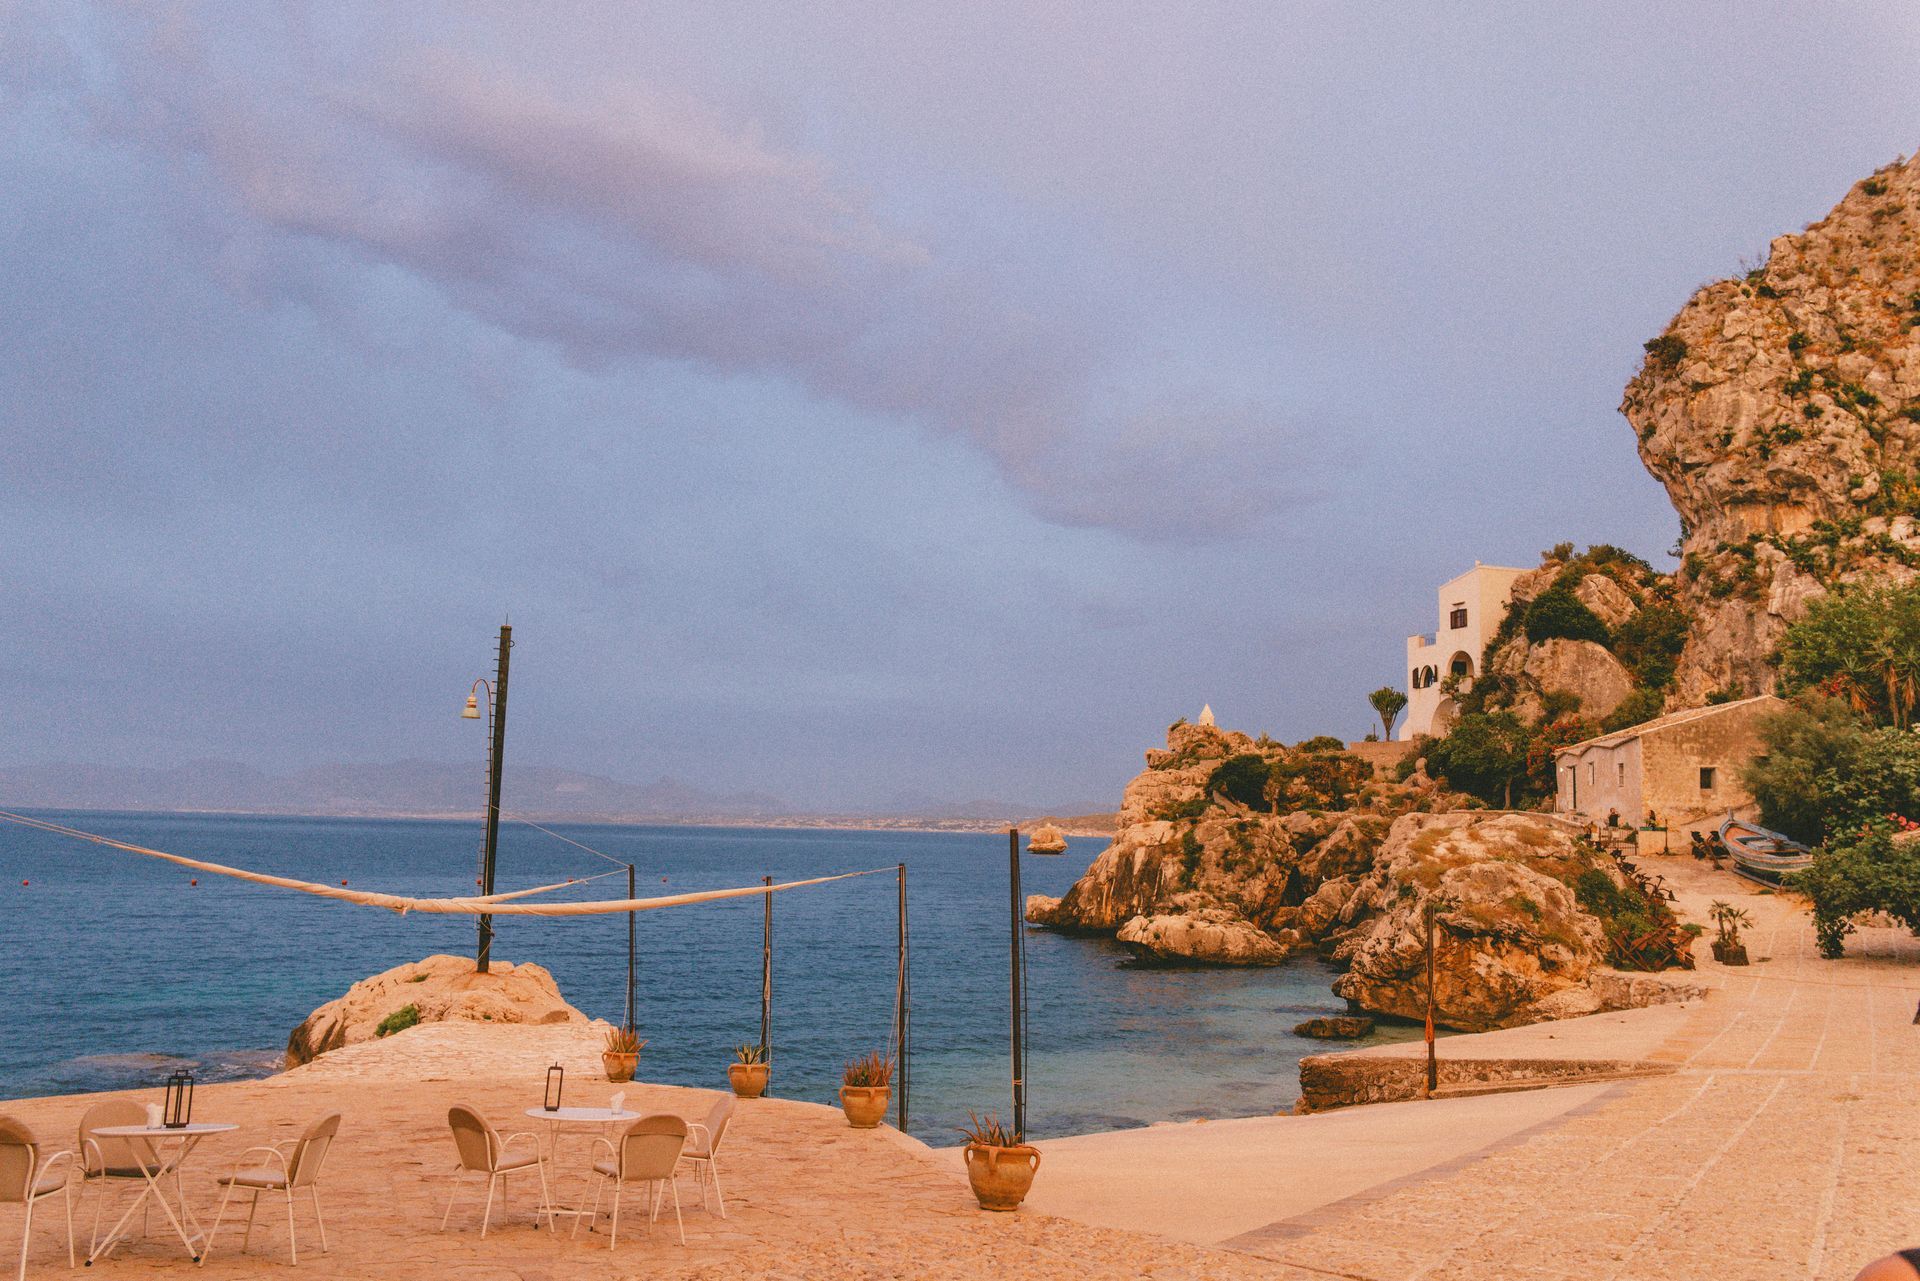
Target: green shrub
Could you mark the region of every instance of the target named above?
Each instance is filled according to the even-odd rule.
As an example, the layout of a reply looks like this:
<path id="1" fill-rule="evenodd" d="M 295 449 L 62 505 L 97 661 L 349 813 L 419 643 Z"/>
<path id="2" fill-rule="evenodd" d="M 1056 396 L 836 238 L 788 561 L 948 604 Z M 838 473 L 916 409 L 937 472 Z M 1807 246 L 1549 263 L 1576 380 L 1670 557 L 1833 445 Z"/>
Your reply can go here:
<path id="1" fill-rule="evenodd" d="M 1643 346 L 1654 363 L 1670 368 L 1678 365 L 1687 355 L 1688 347 L 1684 340 L 1675 335 L 1668 333 L 1647 341 Z"/>
<path id="2" fill-rule="evenodd" d="M 1601 721 L 1602 733 L 1611 733 L 1654 719 L 1660 715 L 1663 708 L 1664 696 L 1658 689 L 1643 687 L 1635 689 Z"/>
<path id="3" fill-rule="evenodd" d="M 1215 768 L 1206 783 L 1206 794 L 1224 798 L 1255 809 L 1269 808 L 1268 790 L 1271 779 L 1271 770 L 1266 758 L 1260 755 L 1248 753 L 1230 757 Z"/>
<path id="4" fill-rule="evenodd" d="M 376 1027 L 376 1037 L 383 1037 L 415 1026 L 421 1022 L 421 1014 L 418 1006 L 411 1003 L 387 1015 Z"/>
<path id="5" fill-rule="evenodd" d="M 1296 750 L 1310 752 L 1344 751 L 1346 746 L 1344 741 L 1336 737 L 1328 735 L 1317 735 L 1301 742 L 1297 745 Z"/>
<path id="6" fill-rule="evenodd" d="M 1571 588 L 1562 579 L 1543 592 L 1528 605 L 1523 625 L 1528 641 L 1535 644 L 1554 638 L 1591 641 L 1606 645 L 1610 638 L 1609 631 L 1603 621 L 1575 596 Z"/>
<path id="7" fill-rule="evenodd" d="M 1815 852 L 1813 868 L 1793 878 L 1795 887 L 1807 893 L 1813 902 L 1817 943 L 1823 956 L 1835 958 L 1844 954 L 1845 938 L 1854 929 L 1854 919 L 1863 912 L 1882 911 L 1893 916 L 1910 929 L 1920 933 L 1920 844 L 1893 841 L 1887 830 L 1872 830 L 1849 841 L 1833 843 Z"/>
<path id="8" fill-rule="evenodd" d="M 1612 647 L 1616 655 L 1640 684 L 1658 690 L 1670 684 L 1689 632 L 1689 620 L 1685 610 L 1673 605 L 1650 605 L 1623 621 L 1613 630 Z"/>

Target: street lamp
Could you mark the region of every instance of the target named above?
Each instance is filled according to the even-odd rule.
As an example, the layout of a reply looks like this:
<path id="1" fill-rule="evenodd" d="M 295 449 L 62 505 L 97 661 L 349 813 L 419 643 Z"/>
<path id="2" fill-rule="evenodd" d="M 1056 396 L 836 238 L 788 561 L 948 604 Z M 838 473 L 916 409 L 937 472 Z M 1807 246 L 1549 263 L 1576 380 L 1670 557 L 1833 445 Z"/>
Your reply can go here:
<path id="1" fill-rule="evenodd" d="M 484 678 L 475 680 L 461 714 L 462 719 L 480 719 L 479 693 L 486 692 L 490 737 L 488 772 L 488 795 L 480 877 L 481 896 L 485 897 L 494 894 L 508 684 L 511 626 L 503 623 L 499 632 L 496 678 L 490 686 Z M 488 973 L 493 932 L 491 913 L 478 916 L 476 973 Z"/>

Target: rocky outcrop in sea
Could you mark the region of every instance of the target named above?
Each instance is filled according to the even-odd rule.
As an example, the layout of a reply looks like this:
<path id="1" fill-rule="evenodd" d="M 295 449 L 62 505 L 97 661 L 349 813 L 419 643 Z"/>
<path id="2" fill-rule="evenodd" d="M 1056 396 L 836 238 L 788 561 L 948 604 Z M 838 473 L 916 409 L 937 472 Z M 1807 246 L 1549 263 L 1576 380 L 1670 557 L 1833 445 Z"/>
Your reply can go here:
<path id="1" fill-rule="evenodd" d="M 1266 966 L 1309 951 L 1345 964 L 1334 990 L 1358 1009 L 1406 1017 L 1425 1015 L 1426 904 L 1435 906 L 1436 991 L 1441 1024 L 1474 1031 L 1686 996 L 1690 988 L 1625 982 L 1609 965 L 1624 933 L 1668 932 L 1684 954 L 1687 937 L 1669 913 L 1604 854 L 1551 817 L 1467 809 L 1465 799 L 1435 786 L 1417 771 L 1407 783 L 1386 782 L 1330 741 L 1290 747 L 1211 726 L 1181 724 L 1169 729 L 1167 750 L 1148 753 L 1147 768 L 1127 786 L 1116 838 L 1063 897 L 1030 896 L 1027 920 L 1067 931 L 1111 934 L 1146 963 Z"/>

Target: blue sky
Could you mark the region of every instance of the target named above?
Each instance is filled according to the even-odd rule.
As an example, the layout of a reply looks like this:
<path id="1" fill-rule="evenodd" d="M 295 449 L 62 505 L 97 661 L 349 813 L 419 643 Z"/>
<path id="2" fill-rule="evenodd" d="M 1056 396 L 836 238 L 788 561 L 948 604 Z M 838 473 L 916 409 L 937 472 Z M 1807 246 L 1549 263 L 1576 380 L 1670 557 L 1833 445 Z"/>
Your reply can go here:
<path id="1" fill-rule="evenodd" d="M 1108 805 L 1169 721 L 1210 700 L 1228 725 L 1288 738 L 1367 729 L 1366 691 L 1398 679 L 1404 635 L 1432 627 L 1432 587 L 1477 559 L 1526 565 L 1554 541 L 1615 541 L 1660 562 L 1678 529 L 1615 407 L 1645 341 L 1702 282 L 1737 272 L 1920 138 L 1920 16 L 1907 4 L 572 5 L 100 7 L 20 1 L 0 5 L 0 557 L 9 657 L 0 666 L 0 763 L 237 758 L 264 767 L 478 754 L 477 735 L 453 715 L 504 614 L 516 624 L 512 758 L 641 780 L 665 774 L 830 808 L 989 797 L 1070 808 Z"/>

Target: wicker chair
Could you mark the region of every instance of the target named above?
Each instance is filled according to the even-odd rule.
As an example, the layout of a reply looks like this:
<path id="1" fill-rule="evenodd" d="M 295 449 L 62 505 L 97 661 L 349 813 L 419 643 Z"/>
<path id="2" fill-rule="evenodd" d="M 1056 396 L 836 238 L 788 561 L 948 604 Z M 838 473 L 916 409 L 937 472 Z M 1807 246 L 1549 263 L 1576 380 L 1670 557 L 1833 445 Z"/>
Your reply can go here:
<path id="1" fill-rule="evenodd" d="M 297 1266 L 297 1234 L 294 1211 L 295 1193 L 305 1190 L 310 1196 L 323 1254 L 328 1249 L 317 1181 L 339 1128 L 341 1115 L 333 1112 L 313 1123 L 299 1138 L 274 1145 L 250 1148 L 239 1156 L 232 1171 L 217 1180 L 226 1188 L 199 1261 L 203 1264 L 212 1252 L 214 1237 L 224 1221 L 228 1204 L 236 1191 L 252 1194 L 240 1252 L 246 1252 L 262 1192 L 279 1192 L 285 1195 L 289 1230 L 290 1262 Z"/>
<path id="2" fill-rule="evenodd" d="M 709 1182 L 721 1218 L 727 1217 L 717 1169 L 717 1156 L 735 1108 L 735 1098 L 731 1093 L 719 1095 L 703 1122 L 690 1123 L 688 1144 L 681 1158 L 694 1164 L 699 1175 L 703 1209 L 707 1207 Z"/>
<path id="3" fill-rule="evenodd" d="M 45 1152 L 35 1135 L 23 1122 L 0 1115 L 0 1203 L 23 1205 L 25 1211 L 18 1276 L 24 1281 L 35 1205 L 54 1195 L 62 1196 L 65 1205 L 69 1267 L 75 1266 L 71 1187 L 72 1155 L 69 1151 Z"/>
<path id="4" fill-rule="evenodd" d="M 575 1234 L 581 1217 L 597 1219 L 602 1192 L 611 1184 L 614 1191 L 610 1248 L 616 1247 L 624 1186 L 635 1183 L 648 1185 L 649 1196 L 648 1233 L 657 1216 L 664 1186 L 672 1189 L 679 1238 L 682 1245 L 686 1244 L 675 1173 L 688 1139 L 689 1125 L 679 1116 L 659 1114 L 640 1117 L 627 1128 L 616 1143 L 596 1138 L 593 1150 L 606 1149 L 606 1155 L 591 1166 L 596 1179 L 594 1203 L 586 1216 L 575 1216 Z"/>
<path id="5" fill-rule="evenodd" d="M 454 1176 L 456 1180 L 467 1173 L 487 1176 L 487 1187 L 481 1234 L 484 1239 L 489 1227 L 492 1201 L 497 1187 L 509 1176 L 531 1170 L 539 1175 L 541 1190 L 541 1212 L 547 1214 L 550 1229 L 552 1220 L 545 1168 L 536 1136 L 527 1132 L 517 1132 L 503 1137 L 471 1107 L 456 1105 L 449 1109 L 448 1118 L 458 1156 Z M 440 1230 L 445 1230 L 460 1189 L 458 1181 L 450 1194 Z M 531 1150 L 509 1152 L 507 1148 L 517 1140 L 526 1140 Z"/>

